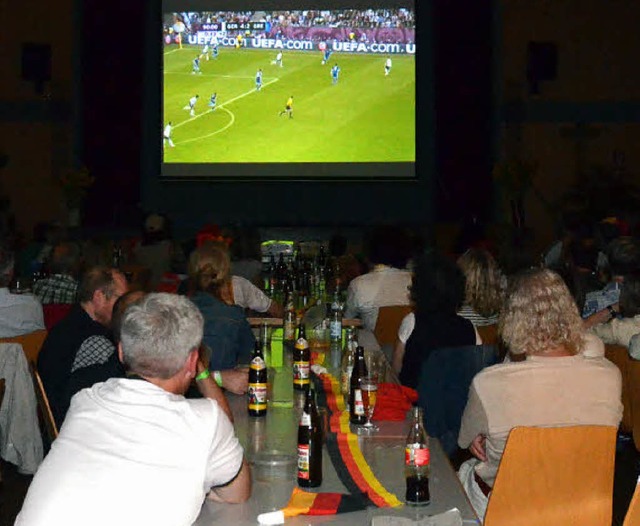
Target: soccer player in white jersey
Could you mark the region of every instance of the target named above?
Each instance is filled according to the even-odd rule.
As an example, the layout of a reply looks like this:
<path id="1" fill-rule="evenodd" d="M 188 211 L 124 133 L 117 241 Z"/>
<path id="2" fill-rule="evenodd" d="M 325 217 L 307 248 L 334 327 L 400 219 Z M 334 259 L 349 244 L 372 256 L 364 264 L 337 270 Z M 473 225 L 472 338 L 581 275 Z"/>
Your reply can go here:
<path id="1" fill-rule="evenodd" d="M 202 54 L 201 52 L 200 58 L 204 57 L 208 62 L 210 58 L 210 49 L 209 44 L 205 44 L 202 50 Z"/>
<path id="2" fill-rule="evenodd" d="M 171 148 L 175 147 L 175 145 L 172 140 L 171 137 L 172 127 L 172 123 L 170 120 L 167 125 L 165 127 L 163 133 L 163 146 L 167 144 L 167 142 Z"/>
<path id="3" fill-rule="evenodd" d="M 385 76 L 388 76 L 390 73 L 392 66 L 392 60 L 389 56 L 386 61 L 384 69 L 385 73 Z"/>
<path id="4" fill-rule="evenodd" d="M 196 95 L 191 98 L 190 97 L 189 104 L 182 109 L 184 109 L 190 111 L 190 116 L 195 116 L 195 106 L 197 101 L 199 97 L 200 96 L 196 94 Z"/>
<path id="5" fill-rule="evenodd" d="M 275 61 L 272 63 L 278 66 L 283 67 L 282 58 L 283 55 L 281 51 L 280 50 L 277 54 Z"/>

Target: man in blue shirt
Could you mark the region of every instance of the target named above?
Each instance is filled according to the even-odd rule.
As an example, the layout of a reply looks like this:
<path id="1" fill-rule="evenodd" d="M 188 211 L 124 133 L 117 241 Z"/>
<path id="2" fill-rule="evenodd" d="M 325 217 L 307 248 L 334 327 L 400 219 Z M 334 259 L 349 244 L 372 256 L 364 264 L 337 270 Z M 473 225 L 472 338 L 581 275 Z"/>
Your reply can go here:
<path id="1" fill-rule="evenodd" d="M 193 59 L 192 64 L 192 74 L 201 74 L 200 65 L 200 61 L 199 56 L 197 56 Z"/>
<path id="2" fill-rule="evenodd" d="M 258 69 L 255 79 L 256 89 L 258 91 L 260 91 L 262 86 L 262 70 L 260 69 Z"/>
<path id="3" fill-rule="evenodd" d="M 330 48 L 330 47 L 327 46 L 324 51 L 322 64 L 324 65 L 325 64 L 329 61 L 330 56 L 332 52 Z"/>
<path id="4" fill-rule="evenodd" d="M 332 68 L 331 70 L 332 82 L 334 85 L 337 84 L 340 71 L 339 65 L 335 64 Z"/>
<path id="5" fill-rule="evenodd" d="M 208 105 L 211 109 L 211 111 L 214 111 L 216 106 L 217 98 L 217 93 L 213 93 L 210 98 L 210 101 Z"/>

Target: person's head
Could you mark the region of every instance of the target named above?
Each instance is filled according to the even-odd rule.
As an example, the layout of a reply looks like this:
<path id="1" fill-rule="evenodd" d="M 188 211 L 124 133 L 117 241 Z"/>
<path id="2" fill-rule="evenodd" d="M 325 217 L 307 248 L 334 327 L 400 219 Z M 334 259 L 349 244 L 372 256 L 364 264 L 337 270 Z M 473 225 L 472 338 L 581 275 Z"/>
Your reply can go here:
<path id="1" fill-rule="evenodd" d="M 120 325 L 121 358 L 126 369 L 133 373 L 146 378 L 169 379 L 184 372 L 184 391 L 187 388 L 195 370 L 195 361 L 194 357 L 201 342 L 203 334 L 203 318 L 196 306 L 184 296 L 165 293 L 151 293 L 128 306 L 124 312 Z"/>
<path id="2" fill-rule="evenodd" d="M 212 242 L 210 241 L 193 251 L 189 259 L 189 275 L 195 289 L 207 292 L 219 297 L 222 286 L 230 279 L 230 259 L 227 246 L 221 242 Z"/>
<path id="3" fill-rule="evenodd" d="M 622 277 L 640 271 L 640 242 L 634 238 L 630 237 L 620 237 L 611 242 L 607 250 L 608 261 L 612 276 Z"/>
<path id="4" fill-rule="evenodd" d="M 422 316 L 438 312 L 454 314 L 461 305 L 464 299 L 465 282 L 463 273 L 453 261 L 441 254 L 434 251 L 431 251 L 417 258 L 410 290 L 410 297 L 415 306 L 416 315 Z"/>
<path id="5" fill-rule="evenodd" d="M 50 272 L 57 274 L 64 274 L 74 276 L 76 275 L 80 267 L 81 259 L 81 250 L 78 244 L 71 242 L 62 242 L 55 246 L 52 252 L 49 268 Z"/>
<path id="6" fill-rule="evenodd" d="M 619 304 L 621 314 L 625 317 L 633 317 L 640 314 L 640 274 L 634 274 L 626 277 L 620 291 Z"/>
<path id="7" fill-rule="evenodd" d="M 143 228 L 143 236 L 142 243 L 146 245 L 160 242 L 171 237 L 171 228 L 168 219 L 163 215 L 156 213 L 151 213 L 145 217 Z"/>
<path id="8" fill-rule="evenodd" d="M 113 307 L 117 299 L 127 292 L 128 286 L 125 277 L 120 271 L 106 267 L 98 266 L 87 270 L 81 279 L 78 290 L 78 300 L 81 305 L 93 319 L 105 326 L 110 326 L 112 317 Z"/>
<path id="9" fill-rule="evenodd" d="M 408 237 L 402 228 L 393 226 L 378 226 L 372 232 L 369 241 L 369 259 L 372 264 L 382 264 L 397 268 L 403 268 L 406 266 L 410 250 L 410 245 Z"/>
<path id="10" fill-rule="evenodd" d="M 7 288 L 13 279 L 14 269 L 14 252 L 0 242 L 0 288 Z"/>
<path id="11" fill-rule="evenodd" d="M 515 276 L 510 284 L 498 327 L 503 340 L 513 354 L 543 355 L 560 348 L 572 354 L 576 354 L 582 346 L 583 325 L 575 303 L 566 285 L 558 274 L 548 269 L 531 269 L 523 272 Z"/>
<path id="12" fill-rule="evenodd" d="M 458 260 L 458 264 L 465 275 L 465 296 L 464 303 L 470 306 L 481 316 L 488 317 L 498 313 L 502 307 L 503 295 L 503 277 L 496 261 L 488 251 L 483 249 L 469 249 Z"/>
<path id="13" fill-rule="evenodd" d="M 117 299 L 113 306 L 111 326 L 114 340 L 118 343 L 120 340 L 121 325 L 124 314 L 128 306 L 139 300 L 145 296 L 146 292 L 139 290 L 135 290 L 133 291 L 128 291 Z"/>

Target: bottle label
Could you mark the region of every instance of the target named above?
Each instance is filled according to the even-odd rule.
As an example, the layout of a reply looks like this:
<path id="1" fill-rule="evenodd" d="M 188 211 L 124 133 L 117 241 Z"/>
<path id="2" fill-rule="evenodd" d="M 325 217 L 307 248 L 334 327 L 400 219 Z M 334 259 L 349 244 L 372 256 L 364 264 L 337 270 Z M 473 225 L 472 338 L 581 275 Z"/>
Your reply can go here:
<path id="1" fill-rule="evenodd" d="M 346 395 L 350 392 L 350 380 L 354 366 L 350 365 L 345 368 L 342 374 L 341 379 L 341 387 L 342 393 Z"/>
<path id="2" fill-rule="evenodd" d="M 425 466 L 429 465 L 430 461 L 430 450 L 426 447 L 407 446 L 405 450 L 405 465 L 412 466 Z"/>
<path id="3" fill-rule="evenodd" d="M 254 410 L 258 411 L 267 409 L 267 383 L 250 383 L 248 387 L 248 392 L 249 402 L 248 406 L 249 410 Z"/>
<path id="4" fill-rule="evenodd" d="M 308 480 L 309 478 L 310 449 L 308 444 L 298 444 L 298 478 Z"/>
<path id="5" fill-rule="evenodd" d="M 308 341 L 304 338 L 298 338 L 295 344 L 295 348 L 299 350 L 303 350 L 309 348 L 309 346 Z"/>
<path id="6" fill-rule="evenodd" d="M 336 339 L 341 338 L 342 330 L 342 325 L 341 321 L 337 320 L 332 320 L 330 323 L 330 336 L 331 338 Z"/>
<path id="7" fill-rule="evenodd" d="M 361 389 L 355 389 L 354 394 L 354 415 L 361 416 L 365 416 L 364 406 Z"/>
<path id="8" fill-rule="evenodd" d="M 300 426 L 307 427 L 311 427 L 311 415 L 303 411 L 300 422 Z"/>
<path id="9" fill-rule="evenodd" d="M 266 366 L 264 360 L 259 356 L 255 356 L 252 360 L 250 364 L 250 368 L 254 370 L 260 371 L 264 369 Z"/>
<path id="10" fill-rule="evenodd" d="M 301 361 L 294 361 L 293 364 L 293 380 L 294 384 L 301 385 L 308 385 L 310 382 L 310 366 L 309 362 Z"/>

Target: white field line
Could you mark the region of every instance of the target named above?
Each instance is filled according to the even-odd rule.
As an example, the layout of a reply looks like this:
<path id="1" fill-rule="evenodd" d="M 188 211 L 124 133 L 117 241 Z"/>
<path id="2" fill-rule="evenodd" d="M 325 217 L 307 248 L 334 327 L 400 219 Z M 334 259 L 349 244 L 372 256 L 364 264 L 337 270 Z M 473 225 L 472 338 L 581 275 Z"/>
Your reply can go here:
<path id="1" fill-rule="evenodd" d="M 221 109 L 230 104 L 251 94 L 257 91 L 254 87 L 254 89 L 250 90 L 227 101 L 222 104 L 216 106 L 216 110 Z M 189 123 L 199 118 L 212 112 L 211 108 L 209 110 L 188 119 L 177 124 L 173 126 L 173 130 L 174 129 Z M 280 79 L 276 78 L 264 83 L 262 86 L 263 90 L 267 86 L 276 82 Z"/>
<path id="2" fill-rule="evenodd" d="M 223 111 L 227 112 L 231 117 L 230 122 L 223 127 L 215 131 L 205 135 L 198 137 L 187 139 L 183 141 L 176 143 L 175 142 L 176 146 L 188 143 L 197 141 L 211 137 L 223 132 L 234 124 L 235 120 L 235 115 L 231 111 L 226 108 L 219 108 Z"/>
<path id="3" fill-rule="evenodd" d="M 236 79 L 254 79 L 256 76 L 236 76 L 232 75 L 212 74 L 207 74 L 204 73 L 200 74 L 194 75 L 195 78 L 202 77 L 214 77 Z M 164 74 L 177 75 L 181 75 L 190 76 L 194 74 L 188 72 L 174 71 L 165 71 Z"/>
<path id="4" fill-rule="evenodd" d="M 182 51 L 182 49 L 178 48 L 177 48 L 167 52 L 162 53 L 164 54 L 162 55 L 168 55 L 174 53 L 178 51 Z"/>

